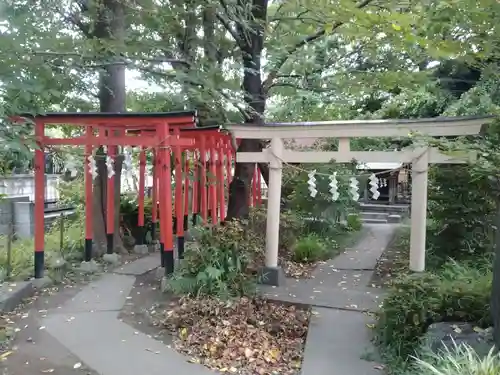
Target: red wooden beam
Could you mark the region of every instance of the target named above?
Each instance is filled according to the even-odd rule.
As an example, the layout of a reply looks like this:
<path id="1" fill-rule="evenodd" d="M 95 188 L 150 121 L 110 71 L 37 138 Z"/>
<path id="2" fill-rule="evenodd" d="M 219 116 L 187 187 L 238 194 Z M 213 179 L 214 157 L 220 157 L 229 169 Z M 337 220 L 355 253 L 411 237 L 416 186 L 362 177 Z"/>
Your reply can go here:
<path id="1" fill-rule="evenodd" d="M 158 146 L 161 142 L 158 137 L 144 136 L 140 137 L 132 136 L 102 137 L 94 137 L 57 138 L 43 137 L 41 143 L 48 146 L 67 145 L 83 146 L 89 144 L 93 146 L 125 146 L 132 145 L 150 147 Z M 178 138 L 168 136 L 164 141 L 168 145 L 173 146 L 177 145 L 186 147 L 191 146 L 195 143 L 194 140 L 184 138 L 176 139 Z"/>

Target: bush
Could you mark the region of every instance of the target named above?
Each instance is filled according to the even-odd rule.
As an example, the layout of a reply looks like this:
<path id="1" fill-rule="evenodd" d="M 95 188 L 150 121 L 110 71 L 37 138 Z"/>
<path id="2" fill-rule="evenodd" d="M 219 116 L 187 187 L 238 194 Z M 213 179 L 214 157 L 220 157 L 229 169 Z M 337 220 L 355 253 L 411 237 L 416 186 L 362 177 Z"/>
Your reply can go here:
<path id="1" fill-rule="evenodd" d="M 352 214 L 347 216 L 347 228 L 352 231 L 357 231 L 361 230 L 362 226 L 362 222 L 360 216 L 357 214 Z"/>
<path id="2" fill-rule="evenodd" d="M 167 289 L 175 293 L 193 296 L 214 296 L 220 298 L 227 298 L 254 294 L 256 285 L 255 260 L 263 255 L 263 242 L 260 236 L 237 221 L 233 221 L 217 227 L 198 229 L 198 241 L 187 244 L 185 258 L 167 285 Z"/>
<path id="3" fill-rule="evenodd" d="M 376 341 L 386 353 L 404 359 L 413 354 L 418 346 L 422 335 L 430 324 L 442 321 L 453 321 L 476 322 L 480 326 L 487 327 L 490 323 L 489 307 L 492 275 L 489 266 L 480 267 L 450 262 L 444 266 L 439 274 L 429 273 L 421 275 L 409 275 L 395 281 L 389 295 L 384 301 L 378 316 L 376 331 Z"/>
<path id="4" fill-rule="evenodd" d="M 477 354 L 472 347 L 465 345 L 456 345 L 447 349 L 443 352 L 436 354 L 429 353 L 420 358 L 416 358 L 416 363 L 411 374 L 428 375 L 495 375 L 500 374 L 500 353 L 495 353 L 493 347 L 486 357 L 482 357 Z"/>
<path id="5" fill-rule="evenodd" d="M 446 165 L 434 166 L 430 169 L 429 200 L 429 217 L 430 225 L 427 243 L 434 258 L 442 264 L 450 258 L 457 260 L 470 259 L 492 252 L 494 240 L 494 220 L 496 212 L 496 198 L 497 192 L 492 187 L 491 182 L 486 175 L 476 171 L 476 167 L 456 165 L 450 166 Z"/>
<path id="6" fill-rule="evenodd" d="M 310 262 L 314 262 L 328 258 L 329 253 L 328 249 L 325 243 L 321 239 L 321 238 L 314 234 L 310 234 L 302 238 L 297 241 L 293 248 L 292 260 L 296 262 L 306 263 Z"/>
<path id="7" fill-rule="evenodd" d="M 304 230 L 304 222 L 301 216 L 291 211 L 285 211 L 280 214 L 279 242 L 280 250 L 290 250 Z M 250 212 L 248 224 L 249 228 L 255 233 L 262 234 L 263 237 L 266 232 L 267 218 L 267 212 L 265 209 L 257 208 L 253 208 Z"/>

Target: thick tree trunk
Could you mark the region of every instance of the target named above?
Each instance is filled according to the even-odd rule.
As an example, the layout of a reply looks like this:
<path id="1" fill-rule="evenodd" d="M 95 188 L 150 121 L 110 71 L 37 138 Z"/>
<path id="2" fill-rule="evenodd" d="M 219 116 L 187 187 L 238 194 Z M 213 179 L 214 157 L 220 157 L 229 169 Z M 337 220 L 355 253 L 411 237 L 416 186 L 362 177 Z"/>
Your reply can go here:
<path id="1" fill-rule="evenodd" d="M 496 347 L 500 350 L 500 229 L 497 228 L 495 237 L 495 258 L 493 266 L 493 276 L 491 298 L 491 315 L 494 326 L 493 334 Z M 500 201 L 497 204 L 497 212 L 496 227 L 500 228 Z"/>
<path id="2" fill-rule="evenodd" d="M 263 47 L 268 0 L 253 0 L 252 9 L 247 25 L 238 25 L 239 44 L 242 50 L 242 56 L 244 72 L 243 83 L 243 89 L 247 106 L 247 114 L 246 123 L 262 124 L 266 105 L 266 96 L 264 90 L 261 71 L 261 58 Z M 230 186 L 230 190 L 227 214 L 227 220 L 246 217 L 249 213 L 248 201 L 247 197 L 250 193 L 250 188 L 255 166 L 255 163 L 237 163 L 232 181 Z M 237 152 L 258 152 L 262 150 L 262 144 L 260 140 L 243 139 Z M 268 173 L 265 173 L 264 178 L 268 177 Z"/>
<path id="3" fill-rule="evenodd" d="M 126 106 L 125 65 L 120 63 L 120 59 L 107 56 L 114 62 L 106 66 L 99 76 L 99 99 L 101 112 L 126 112 Z M 102 39 L 104 43 L 120 43 L 124 41 L 125 25 L 125 17 L 123 5 L 120 0 L 102 0 L 95 28 L 95 37 Z M 93 212 L 95 249 L 96 255 L 102 255 L 106 249 L 106 202 L 108 194 L 107 189 L 107 169 L 105 163 L 105 157 L 98 157 L 97 162 L 99 176 L 94 183 L 94 208 Z M 115 210 L 114 215 L 114 242 L 115 251 L 123 251 L 123 246 L 120 234 L 120 201 L 121 173 L 123 161 L 123 155 L 118 155 L 115 160 L 114 201 Z"/>

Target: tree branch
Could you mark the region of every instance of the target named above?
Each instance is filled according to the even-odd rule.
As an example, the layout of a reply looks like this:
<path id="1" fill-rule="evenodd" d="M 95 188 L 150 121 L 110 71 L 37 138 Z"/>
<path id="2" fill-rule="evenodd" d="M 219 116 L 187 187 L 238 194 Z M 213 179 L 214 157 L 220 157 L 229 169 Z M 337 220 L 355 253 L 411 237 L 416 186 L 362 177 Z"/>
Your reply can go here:
<path id="1" fill-rule="evenodd" d="M 268 93 L 267 92 L 281 69 L 291 56 L 304 46 L 321 38 L 326 34 L 326 29 L 322 28 L 315 33 L 308 36 L 296 44 L 289 48 L 287 52 L 280 58 L 274 68 L 268 75 L 265 81 L 263 82 L 264 92 Z M 355 7 L 359 9 L 366 7 L 375 0 L 363 0 Z M 338 21 L 331 26 L 331 33 L 337 29 L 344 24 L 344 22 Z"/>
<path id="2" fill-rule="evenodd" d="M 223 16 L 217 13 L 216 12 L 216 16 L 219 21 L 223 26 L 230 34 L 233 38 L 238 46 L 239 48 L 240 46 L 240 39 L 236 31 L 230 24 Z"/>

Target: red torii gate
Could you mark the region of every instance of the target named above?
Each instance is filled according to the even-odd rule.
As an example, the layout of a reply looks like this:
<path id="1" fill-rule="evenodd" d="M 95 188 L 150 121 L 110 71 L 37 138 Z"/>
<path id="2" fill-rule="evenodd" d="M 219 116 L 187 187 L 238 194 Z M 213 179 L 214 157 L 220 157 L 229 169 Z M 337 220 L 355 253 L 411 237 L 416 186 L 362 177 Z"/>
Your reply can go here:
<path id="1" fill-rule="evenodd" d="M 29 117 L 35 124 L 35 137 L 39 148 L 35 152 L 35 255 L 34 260 L 35 278 L 43 277 L 44 267 L 44 149 L 48 146 L 68 145 L 85 146 L 85 160 L 93 154 L 94 147 L 107 146 L 107 155 L 113 159 L 116 155 L 118 146 L 141 146 L 139 162 L 139 192 L 138 203 L 139 209 L 138 226 L 142 228 L 138 244 L 142 246 L 144 239 L 144 201 L 146 158 L 146 147 L 152 150 L 154 159 L 153 172 L 153 189 L 152 236 L 154 240 L 159 216 L 157 208 L 166 213 L 165 220 L 160 221 L 160 236 L 161 264 L 168 276 L 174 270 L 173 235 L 172 230 L 176 232 L 179 259 L 183 257 L 184 247 L 184 232 L 188 226 L 189 196 L 189 163 L 188 152 L 192 152 L 192 158 L 200 167 L 194 169 L 194 179 L 199 182 L 193 185 L 192 204 L 193 224 L 200 214 L 204 225 L 208 224 L 209 215 L 213 224 L 225 219 L 225 193 L 224 186 L 229 187 L 235 151 L 232 146 L 230 136 L 221 132 L 220 126 L 196 128 L 196 113 L 191 111 L 163 113 L 48 113 L 44 115 L 18 115 L 13 120 L 20 122 Z M 92 166 L 90 162 L 85 164 L 85 242 L 84 261 L 89 262 L 92 258 L 92 247 L 93 233 L 92 210 L 93 187 Z M 114 218 L 114 176 L 108 176 L 108 191 L 106 207 L 107 254 L 113 254 Z M 85 136 L 69 138 L 51 138 L 45 135 L 45 127 L 49 124 L 64 124 L 85 127 Z M 176 177 L 175 200 L 175 217 L 172 219 L 171 151 L 174 157 Z M 250 203 L 254 205 L 260 202 L 260 174 L 255 174 Z M 184 182 L 182 178 L 182 151 L 186 154 L 184 166 Z M 224 182 L 224 171 L 226 175 L 227 186 Z"/>

